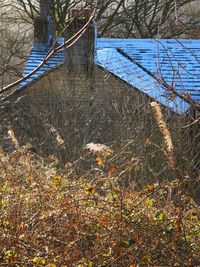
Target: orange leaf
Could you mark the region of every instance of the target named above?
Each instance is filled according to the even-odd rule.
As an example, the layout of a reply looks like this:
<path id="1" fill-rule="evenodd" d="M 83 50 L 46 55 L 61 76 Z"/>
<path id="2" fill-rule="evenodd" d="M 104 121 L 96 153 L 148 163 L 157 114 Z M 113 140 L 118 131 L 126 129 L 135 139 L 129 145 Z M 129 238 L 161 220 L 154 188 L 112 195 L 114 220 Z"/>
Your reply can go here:
<path id="1" fill-rule="evenodd" d="M 154 184 L 150 184 L 148 185 L 147 186 L 147 191 L 150 192 L 151 192 L 155 189 Z"/>
<path id="2" fill-rule="evenodd" d="M 19 151 L 15 151 L 15 153 L 14 151 L 10 157 L 10 160 L 13 161 L 18 160 L 22 155 L 23 154 Z"/>
<path id="3" fill-rule="evenodd" d="M 109 216 L 108 215 L 104 215 L 99 218 L 99 223 L 103 226 L 107 228 L 109 223 Z"/>
<path id="4" fill-rule="evenodd" d="M 113 164 L 111 165 L 109 165 L 107 169 L 110 177 L 112 175 L 114 174 L 117 175 L 119 173 L 119 169 L 117 165 Z"/>
<path id="5" fill-rule="evenodd" d="M 142 239 L 142 235 L 141 237 L 140 233 L 137 233 L 135 237 L 135 241 L 138 242 L 140 242 Z"/>
<path id="6" fill-rule="evenodd" d="M 24 223 L 22 221 L 21 224 L 18 225 L 18 228 L 21 230 L 25 229 L 24 228 Z"/>

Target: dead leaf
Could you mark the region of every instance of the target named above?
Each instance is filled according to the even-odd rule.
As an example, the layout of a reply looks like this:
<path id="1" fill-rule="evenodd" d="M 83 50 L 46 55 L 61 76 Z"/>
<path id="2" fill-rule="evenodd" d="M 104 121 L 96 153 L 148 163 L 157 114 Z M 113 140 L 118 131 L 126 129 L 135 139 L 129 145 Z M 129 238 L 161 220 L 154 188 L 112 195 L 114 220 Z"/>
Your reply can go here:
<path id="1" fill-rule="evenodd" d="M 109 224 L 109 221 L 110 219 L 108 215 L 102 215 L 99 219 L 99 224 L 100 224 L 105 227 L 107 228 Z"/>
<path id="2" fill-rule="evenodd" d="M 155 188 L 154 184 L 150 184 L 148 185 L 147 186 L 147 190 L 148 192 L 152 192 Z"/>

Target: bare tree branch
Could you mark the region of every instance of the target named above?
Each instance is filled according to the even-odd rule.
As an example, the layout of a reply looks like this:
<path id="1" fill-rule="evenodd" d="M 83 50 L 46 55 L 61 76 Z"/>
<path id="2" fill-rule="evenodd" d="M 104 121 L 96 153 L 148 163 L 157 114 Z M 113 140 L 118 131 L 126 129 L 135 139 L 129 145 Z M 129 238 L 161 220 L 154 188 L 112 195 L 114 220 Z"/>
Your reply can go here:
<path id="1" fill-rule="evenodd" d="M 184 101 L 189 104 L 197 110 L 200 110 L 200 104 L 192 99 L 190 95 L 186 93 L 182 94 L 178 93 L 178 92 L 174 86 L 167 83 L 163 77 L 159 77 L 147 69 L 142 65 L 135 60 L 135 59 L 131 57 L 126 53 L 122 50 L 121 49 L 117 49 L 118 52 L 120 53 L 132 62 L 138 66 L 155 80 L 165 89 L 169 92 L 171 92 L 174 97 L 178 97 Z"/>

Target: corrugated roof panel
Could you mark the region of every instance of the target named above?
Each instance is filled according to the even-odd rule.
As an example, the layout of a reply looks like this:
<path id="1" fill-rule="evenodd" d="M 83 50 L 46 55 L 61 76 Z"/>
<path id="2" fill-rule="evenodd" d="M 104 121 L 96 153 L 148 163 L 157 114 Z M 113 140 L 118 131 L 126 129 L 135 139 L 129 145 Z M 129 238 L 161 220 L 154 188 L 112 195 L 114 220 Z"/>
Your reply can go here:
<path id="1" fill-rule="evenodd" d="M 101 38 L 97 38 L 95 43 L 96 47 L 95 59 L 97 64 L 100 65 L 106 69 L 163 104 L 168 107 L 179 113 L 184 113 L 190 106 L 177 97 L 174 101 L 170 101 L 163 95 L 166 95 L 166 90 L 139 66 L 142 66 L 155 75 L 160 78 L 162 77 L 169 85 L 173 84 L 179 93 L 187 93 L 191 95 L 193 99 L 200 103 L 200 40 L 186 40 L 164 39 L 157 40 L 151 39 L 123 39 Z M 49 49 L 46 45 L 34 45 L 31 51 L 23 74 L 24 76 L 28 74 L 40 64 L 48 53 Z M 53 55 L 38 71 L 25 81 L 20 84 L 20 87 L 24 86 L 49 70 L 64 62 L 64 51 Z M 120 49 L 139 64 L 135 64 L 123 55 L 119 53 L 116 49 Z M 60 37 L 58 45 L 62 44 L 65 41 Z"/>
<path id="2" fill-rule="evenodd" d="M 108 56 L 110 62 L 106 63 L 106 56 L 102 54 L 106 52 L 116 54 L 113 49 L 121 49 L 126 54 L 142 66 L 155 75 L 160 78 L 162 77 L 169 85 L 173 84 L 178 92 L 182 94 L 187 93 L 191 95 L 194 100 L 200 103 L 200 40 L 186 40 L 164 39 L 157 40 L 151 39 L 121 39 L 101 38 L 96 41 L 98 51 L 97 62 L 116 75 L 119 73 L 117 69 L 120 67 L 120 62 L 115 64 L 115 68 L 111 69 L 110 65 L 113 59 Z M 188 104 L 184 104 L 182 100 L 176 98 L 176 103 L 172 103 L 166 99 L 160 98 L 160 94 L 166 95 L 166 91 L 157 83 L 157 87 L 154 88 L 153 93 L 151 92 L 152 82 L 149 74 L 143 71 L 143 79 L 149 80 L 149 85 L 146 83 L 147 88 L 145 93 L 159 101 L 166 106 L 171 108 L 178 113 L 184 113 L 189 106 Z M 129 80 L 131 73 L 129 75 L 124 75 L 126 81 L 129 82 L 140 90 L 144 92 L 141 81 L 141 85 L 132 84 Z M 137 68 L 137 73 L 133 74 L 133 67 L 132 69 L 132 74 L 138 77 L 142 76 Z M 126 73 L 125 68 L 122 72 Z M 155 93 L 156 89 L 159 93 Z M 123 68 L 122 64 L 120 68 Z M 100 53 L 101 49 L 102 53 Z"/>
<path id="3" fill-rule="evenodd" d="M 122 55 L 116 49 L 110 48 L 106 48 L 104 49 L 97 49 L 97 57 L 98 61 L 97 64 L 103 67 L 123 80 L 127 82 L 144 93 L 155 99 L 164 105 L 170 108 L 174 111 L 178 113 L 184 113 L 189 107 L 189 105 L 180 99 L 175 97 L 175 101 L 171 101 L 164 96 L 166 92 L 151 76 L 146 74 L 145 71 Z"/>
<path id="4" fill-rule="evenodd" d="M 28 58 L 23 74 L 25 76 L 27 75 L 37 67 L 44 59 L 48 54 L 49 52 L 49 47 L 46 45 L 33 45 L 32 49 Z M 38 70 L 38 71 L 33 74 L 26 80 L 20 83 L 19 89 L 20 88 L 26 85 L 41 75 L 50 70 L 58 65 L 63 63 L 64 61 L 64 51 L 60 51 L 62 52 L 56 53 Z M 60 45 L 64 43 L 64 39 L 62 38 L 60 38 L 58 42 L 58 45 Z"/>

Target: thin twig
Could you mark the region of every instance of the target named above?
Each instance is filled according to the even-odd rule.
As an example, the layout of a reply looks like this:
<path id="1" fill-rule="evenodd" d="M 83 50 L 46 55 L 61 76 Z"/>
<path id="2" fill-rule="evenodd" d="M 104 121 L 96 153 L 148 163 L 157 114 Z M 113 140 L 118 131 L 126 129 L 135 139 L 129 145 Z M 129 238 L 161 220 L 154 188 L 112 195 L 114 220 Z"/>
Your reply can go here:
<path id="1" fill-rule="evenodd" d="M 81 29 L 70 38 L 61 45 L 57 47 L 55 47 L 56 45 L 56 41 L 54 44 L 54 47 L 51 48 L 50 51 L 40 64 L 28 74 L 25 76 L 10 84 L 3 88 L 0 92 L 0 94 L 4 94 L 3 93 L 18 85 L 22 82 L 26 80 L 30 77 L 42 67 L 54 54 L 59 52 L 63 50 L 63 49 L 67 49 L 74 45 L 83 35 L 93 19 L 94 19 L 94 11 L 93 13 L 88 20 Z"/>
<path id="2" fill-rule="evenodd" d="M 174 86 L 169 85 L 164 79 L 159 77 L 150 71 L 137 61 L 126 53 L 121 49 L 117 49 L 118 52 L 135 64 L 139 67 L 145 72 L 149 75 L 155 80 L 165 89 L 172 93 L 174 97 L 178 97 L 180 98 L 195 108 L 195 109 L 200 110 L 200 104 L 192 99 L 190 95 L 185 93 L 186 94 L 182 94 L 178 93 Z"/>

